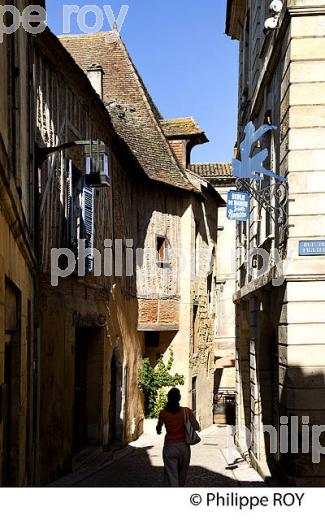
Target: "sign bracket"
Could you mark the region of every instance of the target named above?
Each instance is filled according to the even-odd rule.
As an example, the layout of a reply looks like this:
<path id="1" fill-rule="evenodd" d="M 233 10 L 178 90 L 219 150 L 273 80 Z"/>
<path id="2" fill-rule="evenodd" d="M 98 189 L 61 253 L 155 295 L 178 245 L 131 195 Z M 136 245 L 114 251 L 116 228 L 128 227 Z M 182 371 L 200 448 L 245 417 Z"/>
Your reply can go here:
<path id="1" fill-rule="evenodd" d="M 288 221 L 287 205 L 288 199 L 288 184 L 283 182 L 276 181 L 265 188 L 257 189 L 253 188 L 253 184 L 244 179 L 237 178 L 236 183 L 236 188 L 240 191 L 246 191 L 261 205 L 270 216 L 275 223 L 286 230 L 289 226 Z"/>

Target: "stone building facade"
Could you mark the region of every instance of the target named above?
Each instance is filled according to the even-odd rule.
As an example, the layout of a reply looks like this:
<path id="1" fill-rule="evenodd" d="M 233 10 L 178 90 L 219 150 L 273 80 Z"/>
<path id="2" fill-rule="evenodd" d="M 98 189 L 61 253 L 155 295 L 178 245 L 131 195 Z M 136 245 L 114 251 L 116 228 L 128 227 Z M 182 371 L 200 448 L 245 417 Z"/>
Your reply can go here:
<path id="1" fill-rule="evenodd" d="M 34 190 L 32 143 L 30 129 L 33 123 L 30 81 L 32 71 L 30 51 L 32 45 L 30 36 L 23 29 L 9 36 L 5 35 L 0 46 L 0 486 L 22 486 L 31 481 L 35 470 L 36 430 L 35 419 L 37 395 L 35 389 L 35 373 L 36 363 L 34 319 L 35 281 L 36 276 Z M 17 0 L 16 7 L 22 12 L 29 2 Z"/>
<path id="2" fill-rule="evenodd" d="M 77 66 L 56 37 L 47 30 L 35 39 L 33 60 L 34 66 L 34 87 L 36 118 L 36 153 L 38 180 L 38 258 L 39 264 L 37 310 L 40 350 L 40 394 L 39 483 L 44 484 L 71 470 L 73 455 L 90 445 L 106 445 L 116 433 L 116 410 L 110 415 L 109 391 L 111 383 L 111 371 L 107 369 L 112 363 L 116 375 L 122 373 L 121 387 L 125 384 L 123 379 L 125 359 L 117 336 L 110 337 L 108 323 L 111 280 L 101 272 L 103 262 L 96 257 L 104 254 L 104 240 L 112 238 L 111 205 L 111 192 L 107 184 L 93 188 L 87 185 L 87 146 L 72 146 L 45 156 L 46 150 L 75 141 L 102 141 L 110 150 L 113 131 L 110 119 L 104 106 L 85 75 Z M 53 250 L 69 249 L 75 266 L 68 272 L 71 276 L 63 276 L 67 265 L 53 262 Z M 95 247 L 94 266 L 89 265 L 89 257 L 82 262 L 80 240 L 86 240 L 83 245 Z M 59 265 L 63 277 L 53 278 L 54 270 Z M 63 254 L 57 259 L 63 262 L 66 258 Z"/>
<path id="3" fill-rule="evenodd" d="M 275 211 L 275 223 L 266 211 L 252 197 L 250 220 L 237 226 L 238 267 L 237 288 L 234 298 L 237 310 L 237 358 L 238 424 L 251 430 L 252 440 L 247 452 L 255 466 L 265 475 L 276 475 L 289 484 L 304 485 L 325 485 L 325 471 L 323 458 L 318 462 L 312 462 L 312 445 L 308 453 L 302 453 L 303 416 L 309 425 L 324 425 L 325 354 L 324 293 L 324 256 L 299 256 L 299 241 L 324 240 L 324 229 L 325 108 L 325 5 L 317 0 L 287 0 L 277 14 L 270 12 L 270 1 L 228 0 L 226 33 L 240 42 L 240 60 L 238 142 L 242 142 L 244 126 L 251 120 L 257 128 L 264 123 L 275 125 L 278 129 L 269 134 L 259 145 L 269 150 L 268 167 L 287 179 L 289 192 L 287 205 L 281 204 L 288 215 L 288 228 L 279 224 L 279 207 Z M 293 436 L 289 453 L 281 449 L 279 441 L 272 445 L 269 434 L 263 432 L 263 426 L 270 425 L 279 434 L 280 425 L 285 425 L 287 420 Z M 268 262 L 261 266 L 253 250 L 258 247 L 268 252 Z M 237 437 L 244 452 L 247 446 L 244 433 Z M 262 188 L 269 182 L 264 179 Z"/>
<path id="4" fill-rule="evenodd" d="M 235 393 L 236 389 L 235 360 L 235 306 L 233 302 L 233 295 L 236 289 L 236 222 L 227 218 L 227 207 L 219 208 L 218 219 L 218 238 L 216 252 L 216 272 L 209 274 L 210 278 L 208 283 L 211 288 L 208 305 L 212 312 L 214 353 L 215 358 L 214 369 L 213 404 L 214 410 L 213 414 L 215 423 L 235 423 Z M 213 186 L 226 202 L 229 191 L 235 189 L 235 181 L 232 175 L 232 168 L 230 163 L 198 163 L 191 165 L 191 170 L 199 175 Z"/>
<path id="5" fill-rule="evenodd" d="M 36 40 L 36 73 L 37 117 L 39 146 L 50 147 L 58 143 L 100 139 L 108 147 L 109 159 L 110 187 L 95 188 L 93 194 L 93 227 L 94 265 L 88 274 L 80 276 L 76 273 L 60 280 L 56 288 L 51 287 L 48 280 L 51 249 L 61 247 L 75 248 L 71 238 L 71 206 L 78 226 L 78 215 L 84 218 L 84 193 L 80 191 L 80 179 L 86 179 L 84 151 L 73 146 L 39 168 L 41 203 L 45 218 L 41 218 L 40 243 L 40 331 L 42 351 L 41 358 L 41 441 L 40 454 L 41 482 L 48 482 L 70 470 L 75 455 L 88 446 L 107 447 L 113 443 L 123 444 L 136 438 L 142 433 L 143 423 L 142 397 L 137 385 L 138 374 L 145 350 L 153 348 L 153 333 L 159 333 L 160 347 L 166 349 L 179 327 L 180 301 L 178 271 L 171 253 L 179 248 L 182 211 L 190 192 L 198 190 L 183 173 L 155 119 L 146 92 L 135 71 L 128 75 L 132 65 L 122 41 L 116 34 L 108 45 L 110 59 L 98 64 L 98 57 L 101 51 L 100 40 L 88 46 L 88 52 L 82 52 L 82 44 L 77 37 L 72 38 L 73 44 L 89 62 L 81 70 L 57 38 L 47 31 Z M 112 107 L 106 97 L 108 90 L 112 96 L 114 85 L 116 99 Z M 97 255 L 101 255 L 102 273 L 96 273 Z M 123 95 L 128 91 L 134 105 L 128 106 Z M 113 259 L 112 265 L 103 265 L 104 254 Z M 68 37 L 61 40 L 73 55 Z M 93 64 L 92 51 L 97 56 L 97 63 Z M 147 155 L 143 148 L 144 141 L 147 147 Z M 83 40 L 88 45 L 92 38 Z M 68 225 L 69 233 L 62 232 Z M 74 172 L 78 175 L 75 183 Z"/>
<path id="6" fill-rule="evenodd" d="M 2 107 L 8 106 L 11 110 L 1 112 L 0 227 L 0 390 L 1 394 L 0 445 L 1 485 L 44 485 L 70 471 L 75 457 L 86 448 L 119 446 L 137 438 L 143 431 L 143 398 L 138 388 L 138 373 L 145 355 L 155 364 L 160 354 L 167 358 L 172 350 L 175 358 L 173 370 L 184 374 L 183 403 L 194 407 L 203 426 L 211 425 L 214 372 L 214 314 L 210 305 L 217 268 L 218 208 L 224 206 L 224 201 L 212 185 L 189 168 L 191 148 L 208 140 L 193 118 L 165 121 L 153 102 L 117 33 L 58 39 L 48 29 L 30 40 L 23 29 L 5 40 L 0 53 Z"/>
<path id="7" fill-rule="evenodd" d="M 135 291 L 131 294 L 138 316 L 136 327 L 146 355 L 155 363 L 162 354 L 167 360 L 172 349 L 174 356 L 174 370 L 184 374 L 183 403 L 194 407 L 204 427 L 212 423 L 212 406 L 214 357 L 212 351 L 213 319 L 207 310 L 208 287 L 207 283 L 209 267 L 199 275 L 199 252 L 202 264 L 214 256 L 213 273 L 216 269 L 216 255 L 218 207 L 224 205 L 224 201 L 212 186 L 190 170 L 190 152 L 194 146 L 208 142 L 205 134 L 192 118 L 164 120 L 147 91 L 122 42 L 116 33 L 103 33 L 98 35 L 62 37 L 61 41 L 85 71 L 94 63 L 103 68 L 103 97 L 118 136 L 130 147 L 149 179 L 149 185 L 131 176 L 127 180 L 130 192 L 129 204 L 124 210 L 124 218 L 133 213 L 128 225 L 129 237 L 139 237 L 135 247 L 145 247 L 144 260 L 138 264 Z M 116 198 L 124 191 L 115 185 Z M 189 359 L 195 359 L 193 371 Z M 160 257 L 153 261 L 151 252 Z M 203 302 L 201 311 L 199 304 L 200 297 Z M 198 372 L 202 368 L 202 373 L 198 379 Z M 155 186 L 154 181 L 162 183 Z"/>

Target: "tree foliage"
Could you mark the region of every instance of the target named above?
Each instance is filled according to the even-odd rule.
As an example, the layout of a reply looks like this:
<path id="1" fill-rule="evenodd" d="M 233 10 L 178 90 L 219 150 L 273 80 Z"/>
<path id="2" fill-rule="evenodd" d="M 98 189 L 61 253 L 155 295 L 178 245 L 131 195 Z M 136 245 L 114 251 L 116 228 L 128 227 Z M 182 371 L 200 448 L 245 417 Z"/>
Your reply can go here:
<path id="1" fill-rule="evenodd" d="M 184 376 L 180 374 L 176 373 L 172 376 L 171 371 L 174 360 L 173 352 L 171 351 L 167 364 L 165 364 L 162 355 L 157 364 L 153 369 L 148 358 L 143 359 L 143 367 L 139 370 L 138 383 L 139 388 L 143 391 L 144 396 L 145 418 L 156 418 L 167 403 L 167 393 L 165 389 L 169 387 L 173 387 L 179 385 L 184 385 Z"/>

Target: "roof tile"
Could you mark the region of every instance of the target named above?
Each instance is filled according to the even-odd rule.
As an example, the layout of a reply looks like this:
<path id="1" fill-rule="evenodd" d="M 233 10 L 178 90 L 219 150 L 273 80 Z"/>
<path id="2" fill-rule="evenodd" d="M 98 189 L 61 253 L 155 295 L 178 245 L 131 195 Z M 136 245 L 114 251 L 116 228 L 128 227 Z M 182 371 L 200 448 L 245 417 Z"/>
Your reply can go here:
<path id="1" fill-rule="evenodd" d="M 92 35 L 76 35 L 59 37 L 62 43 L 82 69 L 86 71 L 94 64 L 102 65 L 104 73 L 103 86 L 104 96 L 103 100 L 110 114 L 115 131 L 127 144 L 148 177 L 154 180 L 186 190 L 196 190 L 177 160 L 165 136 L 160 122 L 162 118 L 131 59 L 123 42 L 117 32 L 99 33 Z"/>
<path id="2" fill-rule="evenodd" d="M 199 135 L 205 132 L 200 128 L 196 122 L 191 116 L 187 118 L 180 118 L 165 120 L 160 121 L 164 131 L 164 132 L 167 137 L 186 136 Z"/>
<path id="3" fill-rule="evenodd" d="M 232 163 L 196 163 L 190 165 L 190 169 L 195 173 L 205 178 L 209 179 L 209 177 L 232 177 Z"/>

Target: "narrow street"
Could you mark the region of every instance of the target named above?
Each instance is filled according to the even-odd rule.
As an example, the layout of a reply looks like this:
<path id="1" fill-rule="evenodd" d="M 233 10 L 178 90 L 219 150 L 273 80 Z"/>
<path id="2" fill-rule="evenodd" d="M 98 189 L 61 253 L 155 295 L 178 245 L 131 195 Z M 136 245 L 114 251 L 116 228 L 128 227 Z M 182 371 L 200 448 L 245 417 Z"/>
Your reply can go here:
<path id="1" fill-rule="evenodd" d="M 99 453 L 90 464 L 53 483 L 51 487 L 163 487 L 163 469 L 162 450 L 164 436 L 159 437 L 153 433 L 146 433 L 137 440 L 115 454 L 113 461 L 107 453 Z M 236 487 L 265 486 L 264 482 L 258 474 L 241 458 L 239 453 L 235 460 L 227 460 L 227 444 L 226 435 L 227 427 L 214 425 L 200 433 L 202 440 L 199 445 L 192 447 L 192 460 L 187 483 L 187 487 Z M 153 432 L 152 424 L 148 425 L 147 431 Z"/>
<path id="2" fill-rule="evenodd" d="M 198 0 L 154 2 L 141 0 L 119 7 L 98 1 L 93 5 L 69 5 L 61 0 L 10 0 L 0 2 L 0 490 L 10 488 L 103 488 L 105 512 L 113 511 L 105 489 L 133 488 L 142 514 L 141 488 L 163 488 L 166 482 L 198 488 L 239 488 L 227 496 L 250 494 L 244 487 L 263 487 L 261 494 L 273 488 L 325 487 L 325 0 Z M 203 429 L 201 442 L 192 448 L 188 476 L 189 448 L 183 445 L 165 448 L 166 479 L 163 457 L 165 429 L 159 437 L 154 426 L 161 411 L 160 422 L 168 431 L 167 442 L 185 442 L 186 421 L 196 418 Z M 13 514 L 8 493 L 9 515 L 26 520 L 26 509 Z M 71 499 L 72 511 L 53 516 L 82 516 Z M 90 508 L 88 516 L 95 516 L 96 505 L 86 492 Z M 129 498 L 121 506 L 135 507 Z M 198 23 L 205 29 L 196 37 Z"/>

